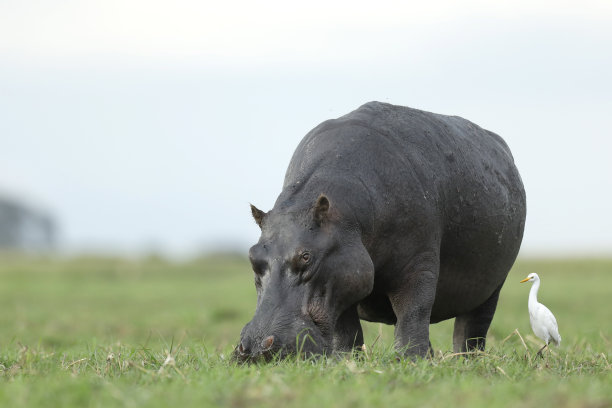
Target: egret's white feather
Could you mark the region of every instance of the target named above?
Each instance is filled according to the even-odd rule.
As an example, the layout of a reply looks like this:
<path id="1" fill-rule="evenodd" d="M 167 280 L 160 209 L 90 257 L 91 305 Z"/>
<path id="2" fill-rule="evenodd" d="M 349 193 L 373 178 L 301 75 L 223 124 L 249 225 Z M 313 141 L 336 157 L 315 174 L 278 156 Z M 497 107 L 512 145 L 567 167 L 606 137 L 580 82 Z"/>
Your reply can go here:
<path id="1" fill-rule="evenodd" d="M 530 323 L 533 331 L 536 336 L 541 339 L 548 345 L 551 340 L 558 346 L 561 344 L 561 337 L 559 333 L 558 326 L 556 319 L 552 312 L 544 305 L 538 302 L 537 295 L 540 284 L 540 280 L 538 275 L 532 272 L 523 282 L 530 281 L 534 283 L 530 291 L 528 304 L 528 308 L 530 317 Z"/>

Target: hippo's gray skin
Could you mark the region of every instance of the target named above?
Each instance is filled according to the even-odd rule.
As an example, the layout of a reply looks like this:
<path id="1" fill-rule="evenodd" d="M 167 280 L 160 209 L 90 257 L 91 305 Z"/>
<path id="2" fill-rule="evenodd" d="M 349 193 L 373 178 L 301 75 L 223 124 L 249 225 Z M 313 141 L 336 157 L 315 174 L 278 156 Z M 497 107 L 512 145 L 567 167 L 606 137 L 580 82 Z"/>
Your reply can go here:
<path id="1" fill-rule="evenodd" d="M 397 347 L 408 356 L 426 356 L 430 350 L 429 324 L 455 317 L 453 343 L 455 352 L 484 348 L 486 335 L 496 307 L 500 290 L 519 250 L 523 234 L 526 209 L 524 189 L 509 148 L 499 136 L 459 117 L 447 116 L 372 101 L 343 117 L 322 123 L 306 135 L 295 151 L 286 174 L 283 189 L 272 210 L 266 213 L 252 206 L 252 213 L 262 232 L 258 243 L 250 249 L 249 255 L 255 275 L 257 306 L 253 319 L 243 328 L 236 356 L 242 360 L 297 351 L 318 354 L 349 350 L 364 343 L 359 319 L 394 324 Z"/>

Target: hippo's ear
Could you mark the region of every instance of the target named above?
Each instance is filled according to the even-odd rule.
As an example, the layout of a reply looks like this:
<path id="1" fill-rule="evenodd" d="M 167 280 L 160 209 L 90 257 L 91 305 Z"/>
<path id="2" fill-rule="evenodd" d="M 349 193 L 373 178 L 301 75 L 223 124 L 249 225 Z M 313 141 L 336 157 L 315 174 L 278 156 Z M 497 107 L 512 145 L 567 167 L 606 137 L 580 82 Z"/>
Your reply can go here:
<path id="1" fill-rule="evenodd" d="M 253 218 L 254 218 L 258 226 L 261 228 L 262 223 L 263 219 L 266 214 L 266 213 L 261 210 L 257 208 L 253 205 L 251 204 L 250 206 Z"/>
<path id="2" fill-rule="evenodd" d="M 314 219 L 319 225 L 324 222 L 327 218 L 330 205 L 328 198 L 323 194 L 318 197 L 318 198 L 314 208 Z"/>

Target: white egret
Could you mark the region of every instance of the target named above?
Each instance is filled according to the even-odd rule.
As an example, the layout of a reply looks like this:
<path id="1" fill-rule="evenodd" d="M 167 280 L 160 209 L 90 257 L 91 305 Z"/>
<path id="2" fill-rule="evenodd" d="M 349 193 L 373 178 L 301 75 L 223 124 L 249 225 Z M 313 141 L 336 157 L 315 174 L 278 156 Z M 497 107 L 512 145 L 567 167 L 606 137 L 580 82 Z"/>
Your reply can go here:
<path id="1" fill-rule="evenodd" d="M 531 327 L 535 335 L 544 341 L 545 345 L 538 351 L 538 355 L 541 355 L 542 351 L 546 348 L 551 340 L 558 346 L 561 344 L 561 337 L 559 333 L 557 322 L 552 312 L 544 305 L 538 302 L 537 295 L 540 285 L 540 277 L 535 273 L 530 273 L 526 278 L 520 281 L 520 283 L 531 281 L 533 284 L 529 294 L 528 307 L 530 318 Z"/>

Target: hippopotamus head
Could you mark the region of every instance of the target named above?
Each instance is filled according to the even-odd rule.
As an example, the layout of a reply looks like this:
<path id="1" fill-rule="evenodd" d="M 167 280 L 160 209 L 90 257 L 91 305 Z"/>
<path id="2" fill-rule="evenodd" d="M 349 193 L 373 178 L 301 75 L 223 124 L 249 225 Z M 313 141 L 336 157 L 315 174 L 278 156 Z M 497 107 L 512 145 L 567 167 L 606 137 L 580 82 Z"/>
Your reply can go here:
<path id="1" fill-rule="evenodd" d="M 361 240 L 358 226 L 343 215 L 339 207 L 333 205 L 326 195 L 315 196 L 313 200 L 300 207 L 277 204 L 268 214 L 251 205 L 252 213 L 262 232 L 259 241 L 249 251 L 257 293 L 257 304 L 254 318 L 242 329 L 240 342 L 236 349 L 236 357 L 241 361 L 277 355 L 285 356 L 294 353 L 323 354 L 336 350 L 350 348 L 361 333 L 355 305 L 372 291 L 374 277 L 374 266 Z M 350 308 L 351 316 L 346 317 Z"/>

